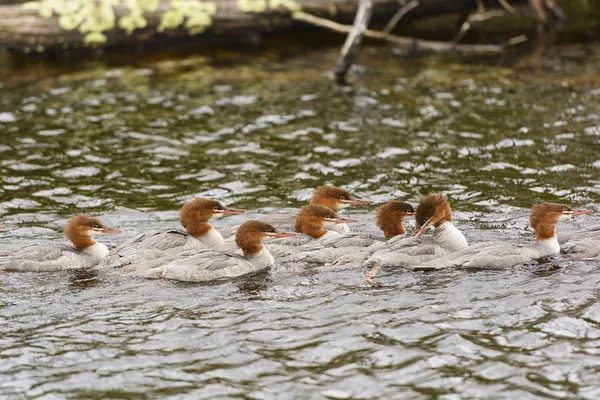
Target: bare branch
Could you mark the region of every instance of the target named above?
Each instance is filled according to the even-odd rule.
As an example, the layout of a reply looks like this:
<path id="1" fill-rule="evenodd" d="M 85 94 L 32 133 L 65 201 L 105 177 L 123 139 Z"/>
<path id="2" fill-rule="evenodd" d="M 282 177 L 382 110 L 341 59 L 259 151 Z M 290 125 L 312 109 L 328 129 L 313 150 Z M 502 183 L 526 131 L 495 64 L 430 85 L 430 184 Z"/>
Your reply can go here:
<path id="1" fill-rule="evenodd" d="M 482 0 L 476 0 L 477 4 L 477 8 L 478 12 L 482 13 L 485 12 L 485 8 L 482 2 Z"/>
<path id="2" fill-rule="evenodd" d="M 462 39 L 467 31 L 471 27 L 471 23 L 484 21 L 492 18 L 504 16 L 505 15 L 504 11 L 500 10 L 491 11 L 482 13 L 477 12 L 469 15 L 469 16 L 462 25 L 459 31 L 451 42 L 458 43 Z"/>
<path id="3" fill-rule="evenodd" d="M 353 26 L 351 28 L 345 43 L 342 49 L 342 54 L 339 66 L 336 70 L 335 73 L 336 82 L 340 84 L 346 83 L 346 75 L 352 64 L 355 55 L 358 49 L 370 21 L 372 13 L 372 0 L 360 0 L 359 7 L 356 14 Z"/>
<path id="4" fill-rule="evenodd" d="M 551 11 L 551 12 L 554 16 L 559 22 L 560 23 L 564 22 L 567 18 L 562 9 L 552 0 L 546 0 L 545 3 L 546 8 Z"/>
<path id="5" fill-rule="evenodd" d="M 507 0 L 498 0 L 498 1 L 502 6 L 505 10 L 511 13 L 516 14 L 516 12 L 515 8 L 510 5 Z"/>
<path id="6" fill-rule="evenodd" d="M 453 42 L 448 42 L 432 41 L 408 37 L 404 37 L 392 35 L 387 35 L 382 32 L 368 29 L 363 33 L 366 37 L 383 40 L 401 47 L 415 51 L 426 51 L 438 53 L 442 53 L 454 51 L 463 52 L 488 53 L 499 53 L 507 46 L 522 42 L 526 40 L 526 36 L 521 35 L 499 45 L 487 44 L 460 45 Z M 337 32 L 346 33 L 350 33 L 353 27 L 341 24 L 300 11 L 292 13 L 295 20 L 303 21 L 318 26 L 324 27 Z"/>
<path id="7" fill-rule="evenodd" d="M 419 5 L 419 0 L 412 0 L 410 3 L 406 4 L 399 9 L 386 26 L 382 31 L 387 35 L 391 34 L 390 33 L 404 15 L 405 15 L 410 11 L 415 8 Z"/>
<path id="8" fill-rule="evenodd" d="M 514 37 L 506 41 L 501 45 L 502 47 L 503 48 L 515 45 L 527 41 L 527 36 L 525 35 L 519 35 L 521 36 Z"/>
<path id="9" fill-rule="evenodd" d="M 547 21 L 547 17 L 542 0 L 529 0 L 530 5 L 531 7 L 535 12 L 536 16 L 538 20 L 538 25 L 539 25 L 538 29 L 542 29 L 543 25 L 545 25 Z"/>

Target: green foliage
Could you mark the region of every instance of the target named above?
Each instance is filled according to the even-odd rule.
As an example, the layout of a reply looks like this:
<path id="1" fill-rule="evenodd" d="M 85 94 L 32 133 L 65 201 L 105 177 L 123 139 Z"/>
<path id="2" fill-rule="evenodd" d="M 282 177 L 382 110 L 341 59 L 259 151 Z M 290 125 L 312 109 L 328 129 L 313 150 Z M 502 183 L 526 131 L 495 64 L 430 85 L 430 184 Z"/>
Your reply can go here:
<path id="1" fill-rule="evenodd" d="M 195 0 L 171 0 L 172 9 L 164 14 L 157 31 L 163 31 L 166 29 L 173 29 L 177 28 L 183 24 L 190 34 L 197 34 L 202 32 L 213 23 L 211 16 L 218 10 L 215 2 L 202 2 Z"/>
<path id="2" fill-rule="evenodd" d="M 84 43 L 102 43 L 106 42 L 106 37 L 102 32 L 112 29 L 115 24 L 115 14 L 113 8 L 120 2 L 117 0 L 43 0 L 25 3 L 24 8 L 32 10 L 37 10 L 42 18 L 51 18 L 54 14 L 58 15 L 58 24 L 64 29 L 69 30 L 78 29 L 84 36 Z"/>
<path id="3" fill-rule="evenodd" d="M 131 14 L 122 17 L 119 21 L 119 27 L 124 30 L 130 35 L 135 29 L 141 28 L 145 28 L 147 24 L 146 20 L 143 16 L 143 12 L 152 12 L 156 10 L 158 6 L 159 0 L 126 0 L 126 4 Z"/>
<path id="4" fill-rule="evenodd" d="M 106 32 L 115 28 L 116 16 L 113 8 L 119 5 L 120 0 L 36 0 L 24 4 L 25 9 L 37 11 L 39 16 L 43 18 L 51 18 L 57 15 L 59 26 L 66 30 L 77 30 L 83 34 L 84 42 L 88 44 L 103 44 L 107 42 Z M 197 0 L 171 0 L 171 9 L 163 14 L 157 30 L 175 29 L 183 26 L 192 35 L 204 32 L 213 22 L 212 17 L 217 11 L 217 2 Z M 129 12 L 118 20 L 118 27 L 130 34 L 137 29 L 144 28 L 148 25 L 143 13 L 156 11 L 160 0 L 123 0 Z M 246 12 L 263 12 L 269 7 L 273 9 L 282 7 L 292 11 L 301 10 L 296 0 L 238 0 L 237 4 L 240 10 Z"/>
<path id="5" fill-rule="evenodd" d="M 297 11 L 301 10 L 301 6 L 294 0 L 237 0 L 237 4 L 239 9 L 244 12 L 254 12 L 258 13 L 263 12 L 267 10 L 267 8 L 276 9 L 282 7 L 290 11 Z"/>

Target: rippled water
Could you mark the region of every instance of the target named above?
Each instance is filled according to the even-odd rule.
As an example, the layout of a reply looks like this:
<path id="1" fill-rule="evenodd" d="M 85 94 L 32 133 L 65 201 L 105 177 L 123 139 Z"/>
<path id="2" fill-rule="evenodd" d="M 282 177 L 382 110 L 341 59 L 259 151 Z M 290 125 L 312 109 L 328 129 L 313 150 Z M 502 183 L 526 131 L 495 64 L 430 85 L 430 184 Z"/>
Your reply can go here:
<path id="1" fill-rule="evenodd" d="M 64 220 L 77 212 L 93 213 L 125 234 L 106 238 L 111 246 L 145 229 L 177 226 L 177 208 L 194 195 L 219 198 L 225 203 L 250 210 L 250 214 L 219 220 L 216 226 L 231 226 L 275 208 L 299 207 L 309 196 L 312 188 L 323 183 L 335 183 L 378 203 L 394 197 L 415 202 L 429 190 L 444 190 L 452 200 L 458 225 L 472 242 L 503 239 L 514 243 L 532 239 L 527 227 L 527 210 L 535 201 L 558 201 L 596 209 L 600 203 L 600 47 L 590 46 L 554 50 L 540 71 L 523 71 L 501 66 L 493 60 L 405 59 L 393 57 L 385 48 L 367 47 L 353 77 L 355 86 L 339 89 L 328 80 L 338 48 L 287 54 L 277 51 L 241 56 L 228 53 L 154 60 L 89 62 L 81 66 L 36 66 L 35 74 L 16 68 L 2 70 L 0 114 L 0 222 L 11 230 L 0 234 L 3 249 L 41 240 L 60 240 Z M 599 398 L 598 349 L 600 342 L 599 264 L 575 262 L 559 257 L 501 271 L 382 271 L 374 288 L 363 280 L 363 270 L 301 274 L 279 265 L 262 275 L 211 285 L 121 279 L 79 271 L 44 274 L 14 273 L 0 275 L 0 396 L 10 398 L 242 398 L 254 399 L 491 398 Z M 373 230 L 371 207 L 351 211 L 365 230 Z M 599 221 L 596 215 L 561 224 L 559 233 Z"/>

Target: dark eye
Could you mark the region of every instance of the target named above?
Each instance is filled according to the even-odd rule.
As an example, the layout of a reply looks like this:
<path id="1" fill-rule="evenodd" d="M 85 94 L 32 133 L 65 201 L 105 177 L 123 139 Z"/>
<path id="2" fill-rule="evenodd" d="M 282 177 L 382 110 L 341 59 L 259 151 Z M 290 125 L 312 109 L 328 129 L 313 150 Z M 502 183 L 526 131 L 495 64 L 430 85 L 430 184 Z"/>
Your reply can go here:
<path id="1" fill-rule="evenodd" d="M 339 199 L 343 201 L 346 200 L 350 200 L 346 197 L 343 196 Z"/>
<path id="2" fill-rule="evenodd" d="M 92 228 L 98 229 L 102 228 L 97 224 L 96 224 L 92 226 L 94 227 Z"/>

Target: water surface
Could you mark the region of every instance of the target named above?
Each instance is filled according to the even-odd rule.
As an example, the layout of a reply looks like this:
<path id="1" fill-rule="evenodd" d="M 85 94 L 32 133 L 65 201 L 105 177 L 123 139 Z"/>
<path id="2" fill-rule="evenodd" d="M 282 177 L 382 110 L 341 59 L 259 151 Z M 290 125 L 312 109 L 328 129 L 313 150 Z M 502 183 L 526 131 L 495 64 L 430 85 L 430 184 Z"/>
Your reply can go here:
<path id="1" fill-rule="evenodd" d="M 447 193 L 455 209 L 456 223 L 471 242 L 499 240 L 517 243 L 532 240 L 527 221 L 528 208 L 537 201 L 556 201 L 597 210 L 600 203 L 600 47 L 594 45 L 554 49 L 540 70 L 515 70 L 507 60 L 427 58 L 413 60 L 395 57 L 387 48 L 366 47 L 353 74 L 354 86 L 338 88 L 328 79 L 337 57 L 337 47 L 297 52 L 266 51 L 252 56 L 225 53 L 155 59 L 90 61 L 83 65 L 49 66 L 42 63 L 33 70 L 8 69 L 2 79 L 0 111 L 0 221 L 11 230 L 0 234 L 3 249 L 43 240 L 61 240 L 63 221 L 80 211 L 100 216 L 107 224 L 124 229 L 123 235 L 106 238 L 110 246 L 146 229 L 177 226 L 177 209 L 194 195 L 217 198 L 229 205 L 248 209 L 250 214 L 218 220 L 217 227 L 235 225 L 274 209 L 289 209 L 305 204 L 313 187 L 325 183 L 337 184 L 378 203 L 394 198 L 417 203 L 421 195 L 436 189 Z M 561 256 L 500 271 L 383 271 L 375 288 L 364 281 L 362 270 L 298 274 L 280 265 L 260 275 L 212 285 L 118 279 L 81 270 L 46 274 L 16 273 L 0 275 L 0 395 L 9 398 L 214 398 L 282 399 L 465 398 L 599 398 L 598 349 L 600 337 L 599 273 L 597 263 L 574 262 Z M 349 211 L 360 220 L 358 229 L 372 231 L 372 206 Z M 561 224 L 558 233 L 599 222 L 594 215 Z"/>

